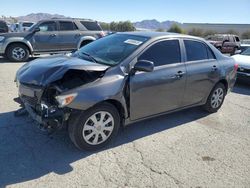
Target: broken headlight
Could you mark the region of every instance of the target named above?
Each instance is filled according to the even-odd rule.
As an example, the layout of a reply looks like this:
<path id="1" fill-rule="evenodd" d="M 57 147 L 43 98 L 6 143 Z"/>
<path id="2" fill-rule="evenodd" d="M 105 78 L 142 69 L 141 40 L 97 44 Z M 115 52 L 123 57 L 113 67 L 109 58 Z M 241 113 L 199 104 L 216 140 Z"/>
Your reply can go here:
<path id="1" fill-rule="evenodd" d="M 55 97 L 59 105 L 57 106 L 61 108 L 69 104 L 74 100 L 77 95 L 78 94 L 74 93 L 72 94 L 64 95 L 60 95 Z"/>

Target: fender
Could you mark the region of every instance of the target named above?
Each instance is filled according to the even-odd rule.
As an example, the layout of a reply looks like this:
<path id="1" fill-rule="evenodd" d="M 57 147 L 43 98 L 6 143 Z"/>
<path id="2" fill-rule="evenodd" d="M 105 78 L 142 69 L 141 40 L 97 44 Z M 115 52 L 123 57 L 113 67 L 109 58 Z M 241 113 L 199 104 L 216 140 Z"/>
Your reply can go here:
<path id="1" fill-rule="evenodd" d="M 127 82 L 126 81 L 128 77 L 121 72 L 123 71 L 119 70 L 120 74 L 115 74 L 108 70 L 105 76 L 93 82 L 60 94 L 61 95 L 65 95 L 73 93 L 77 93 L 78 94 L 71 104 L 70 103 L 67 107 L 74 109 L 81 110 L 86 110 L 101 102 L 108 100 L 113 100 L 119 102 L 122 106 L 124 110 L 125 114 L 124 115 L 126 119 L 128 116 L 128 111 L 126 103 L 126 100 L 123 92 Z M 118 70 L 113 70 L 116 71 Z"/>
<path id="2" fill-rule="evenodd" d="M 12 38 L 7 38 L 4 43 L 3 45 L 3 49 L 5 53 L 7 48 L 10 44 L 15 43 L 21 43 L 25 45 L 30 49 L 28 50 L 32 53 L 31 54 L 33 53 L 33 48 L 30 42 L 24 38 L 22 37 L 10 37 Z"/>
<path id="3" fill-rule="evenodd" d="M 82 42 L 88 40 L 94 41 L 97 39 L 95 37 L 91 36 L 85 36 L 81 37 L 81 38 L 78 43 L 77 48 L 78 50 L 80 47 Z"/>

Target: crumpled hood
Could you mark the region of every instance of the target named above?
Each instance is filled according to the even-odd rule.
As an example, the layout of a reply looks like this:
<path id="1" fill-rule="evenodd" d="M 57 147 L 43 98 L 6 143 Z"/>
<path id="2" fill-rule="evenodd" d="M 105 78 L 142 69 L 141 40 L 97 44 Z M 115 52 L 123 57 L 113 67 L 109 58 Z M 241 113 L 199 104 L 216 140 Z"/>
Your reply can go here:
<path id="1" fill-rule="evenodd" d="M 99 64 L 80 59 L 76 57 L 62 56 L 56 56 L 54 57 L 37 59 L 25 64 L 18 70 L 16 74 L 16 78 L 20 83 L 29 84 L 40 86 L 45 86 L 50 83 L 55 81 L 61 79 L 68 70 L 72 69 L 76 70 L 95 71 L 104 71 L 110 67 L 108 66 Z"/>
<path id="2" fill-rule="evenodd" d="M 242 67 L 250 69 L 250 56 L 238 54 L 231 57 L 236 61 L 236 63 L 240 66 L 238 67 Z"/>

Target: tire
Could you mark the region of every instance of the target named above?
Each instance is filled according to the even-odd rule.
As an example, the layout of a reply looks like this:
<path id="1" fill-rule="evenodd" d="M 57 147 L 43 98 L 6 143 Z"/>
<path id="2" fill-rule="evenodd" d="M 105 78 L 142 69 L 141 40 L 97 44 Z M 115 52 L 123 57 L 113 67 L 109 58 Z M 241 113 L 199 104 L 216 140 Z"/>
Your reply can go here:
<path id="1" fill-rule="evenodd" d="M 6 52 L 6 56 L 10 61 L 17 62 L 24 62 L 28 60 L 29 56 L 30 55 L 29 50 L 25 45 L 21 44 L 12 44 L 7 48 Z"/>
<path id="2" fill-rule="evenodd" d="M 90 40 L 86 40 L 82 42 L 80 46 L 80 48 L 81 48 L 86 45 L 94 41 Z"/>
<path id="3" fill-rule="evenodd" d="M 213 89 L 210 94 L 205 105 L 203 107 L 207 112 L 212 113 L 217 112 L 221 107 L 224 101 L 224 100 L 226 93 L 226 89 L 224 85 L 225 84 L 219 83 L 213 88 Z"/>
<path id="4" fill-rule="evenodd" d="M 79 114 L 71 117 L 69 121 L 68 132 L 69 130 L 69 136 L 74 145 L 81 150 L 96 150 L 101 148 L 108 144 L 111 140 L 115 138 L 119 130 L 120 124 L 120 116 L 116 108 L 112 105 L 108 103 L 102 103 L 96 106 L 95 106 L 90 109 Z M 100 123 L 103 118 L 103 124 Z"/>

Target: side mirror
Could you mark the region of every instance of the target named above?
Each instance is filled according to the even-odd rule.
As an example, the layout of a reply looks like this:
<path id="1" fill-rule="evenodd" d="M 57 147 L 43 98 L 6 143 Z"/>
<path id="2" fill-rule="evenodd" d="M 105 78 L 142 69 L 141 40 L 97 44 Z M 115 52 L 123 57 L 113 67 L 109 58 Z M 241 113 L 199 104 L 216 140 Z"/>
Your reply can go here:
<path id="1" fill-rule="evenodd" d="M 36 28 L 35 28 L 33 32 L 36 33 L 36 32 L 40 32 L 40 28 L 38 27 Z"/>
<path id="2" fill-rule="evenodd" d="M 154 69 L 154 63 L 151 61 L 144 60 L 140 60 L 135 64 L 134 69 L 134 71 L 139 71 L 148 72 L 152 72 Z"/>

